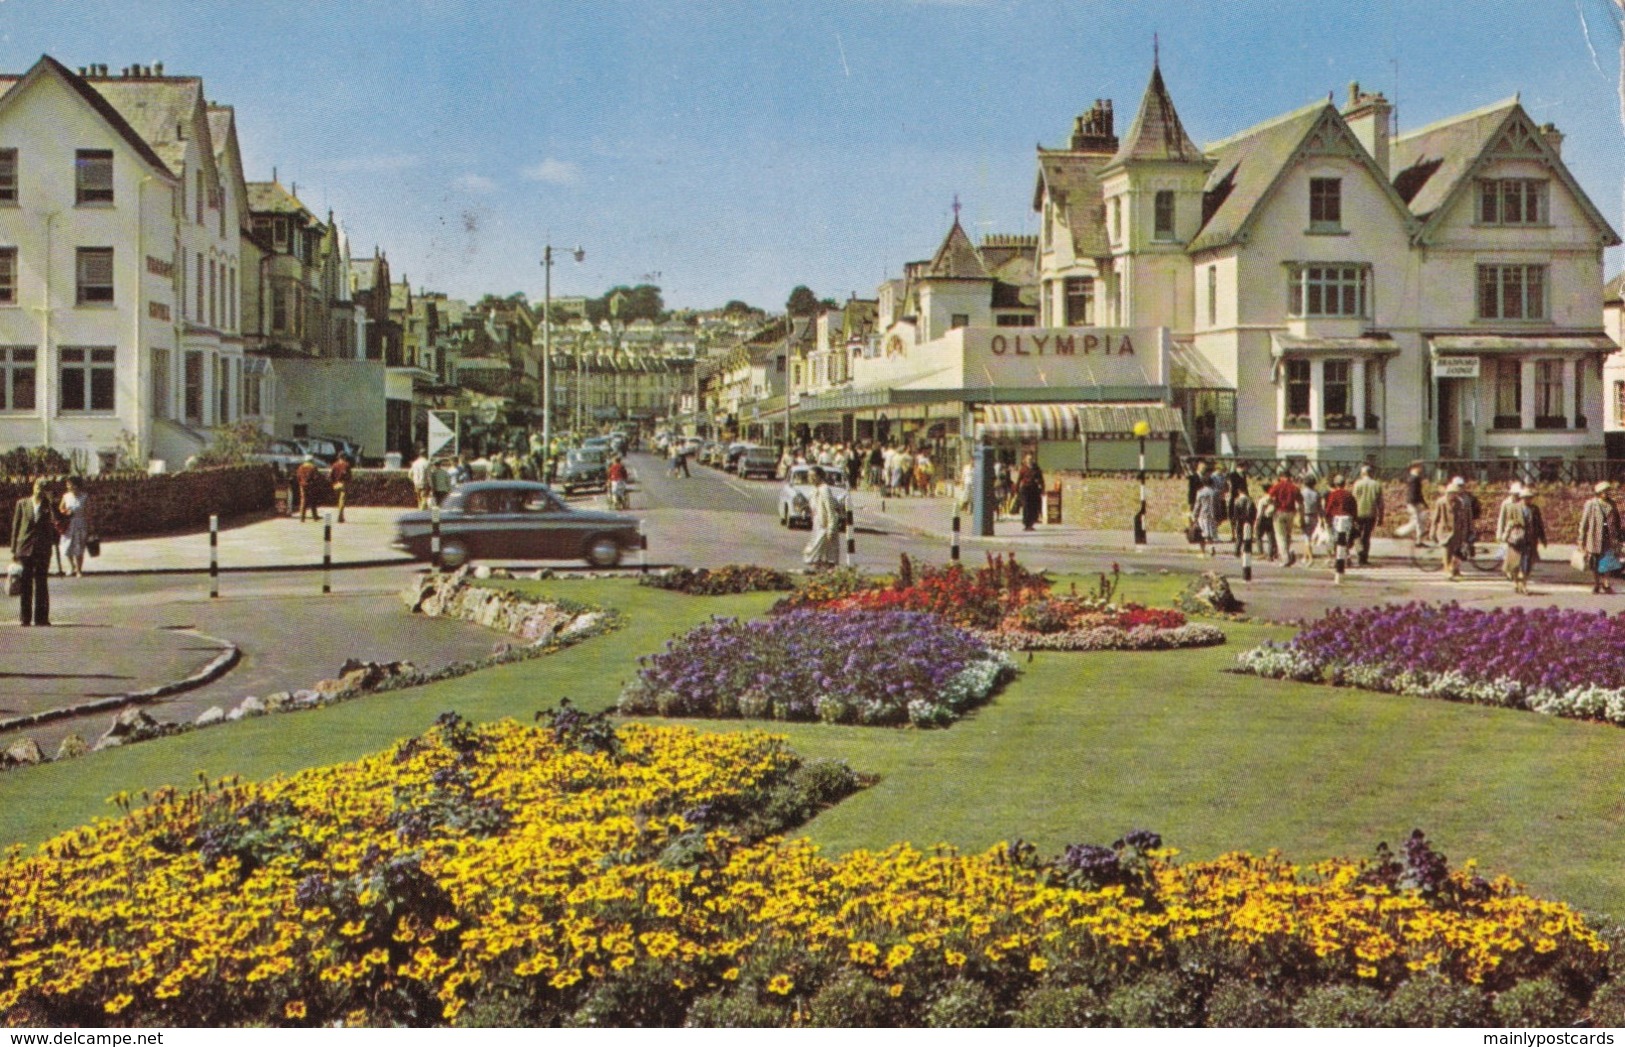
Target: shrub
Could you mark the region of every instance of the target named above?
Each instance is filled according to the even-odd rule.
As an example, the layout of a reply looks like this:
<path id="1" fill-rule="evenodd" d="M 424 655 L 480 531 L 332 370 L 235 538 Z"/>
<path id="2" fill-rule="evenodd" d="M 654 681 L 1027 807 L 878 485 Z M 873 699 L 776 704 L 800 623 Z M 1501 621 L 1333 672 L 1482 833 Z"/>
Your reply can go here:
<path id="1" fill-rule="evenodd" d="M 1311 1028 L 1359 1028 L 1388 1027 L 1393 1025 L 1388 1003 L 1379 991 L 1368 985 L 1333 984 L 1311 987 L 1298 1001 L 1292 1010 L 1293 1024 Z"/>
<path id="2" fill-rule="evenodd" d="M 805 609 L 750 622 L 718 618 L 667 644 L 665 652 L 640 658 L 641 670 L 619 699 L 622 714 L 657 713 L 668 716 L 722 716 L 736 705 L 740 716 L 889 725 L 946 723 L 989 695 L 1014 669 L 1007 657 L 992 652 L 981 640 L 930 615 L 905 612 L 838 612 Z"/>
<path id="3" fill-rule="evenodd" d="M 733 992 L 716 992 L 698 998 L 691 1007 L 683 1024 L 687 1028 L 766 1028 L 783 1027 L 789 1023 L 790 1014 L 787 1009 L 762 1003 L 752 991 L 742 990 Z"/>
<path id="4" fill-rule="evenodd" d="M 1177 976 L 1168 972 L 1154 971 L 1137 980 L 1120 986 L 1111 993 L 1106 1002 L 1106 1010 L 1116 1024 L 1128 1028 L 1188 1028 L 1199 1024 L 1199 1015 L 1193 995 Z"/>
<path id="5" fill-rule="evenodd" d="M 1625 981 L 1609 981 L 1599 987 L 1591 998 L 1587 1012 L 1592 1026 L 1605 1028 L 1616 1028 L 1625 1027 Z"/>
<path id="6" fill-rule="evenodd" d="M 1105 1004 L 1093 990 L 1084 985 L 1041 985 L 1031 990 L 1023 997 L 1019 1007 L 1011 1015 L 1011 1024 L 1018 1027 L 1037 1028 L 1060 1028 L 1101 1027 L 1109 1024 Z"/>
<path id="7" fill-rule="evenodd" d="M 1457 1028 L 1482 1026 L 1489 1016 L 1488 1001 L 1483 991 L 1475 986 L 1452 981 L 1433 975 L 1424 975 L 1403 982 L 1393 992 L 1388 1003 L 1395 1026 L 1416 1028 Z"/>
<path id="8" fill-rule="evenodd" d="M 597 985 L 564 1023 L 565 1027 L 586 1028 L 669 1028 L 681 1025 L 689 1011 L 690 994 L 679 990 L 672 983 L 677 972 L 663 963 L 636 963 L 619 975 L 610 976 Z"/>
<path id="9" fill-rule="evenodd" d="M 998 1012 L 993 994 L 984 986 L 977 982 L 960 979 L 949 982 L 926 1009 L 923 1025 L 932 1028 L 986 1028 L 997 1024 Z"/>
<path id="10" fill-rule="evenodd" d="M 1494 1024 L 1506 1027 L 1551 1027 L 1571 1025 L 1579 1012 L 1579 1005 L 1549 976 L 1523 982 L 1498 994 L 1493 1003 Z"/>
<path id="11" fill-rule="evenodd" d="M 816 606 L 846 597 L 868 589 L 881 587 L 890 581 L 886 577 L 866 575 L 861 569 L 854 567 L 839 567 L 810 576 L 801 587 L 776 603 L 771 611 L 776 613 Z"/>
<path id="12" fill-rule="evenodd" d="M 0 454 L 0 476 L 24 478 L 43 476 L 62 476 L 75 471 L 70 460 L 52 447 L 42 446 L 31 448 L 17 446 Z"/>
<path id="13" fill-rule="evenodd" d="M 786 591 L 795 589 L 794 581 L 787 572 L 758 566 L 728 565 L 717 569 L 676 567 L 669 570 L 640 576 L 638 584 L 693 595 L 723 595 L 762 591 Z"/>
<path id="14" fill-rule="evenodd" d="M 910 1024 L 906 1006 L 901 995 L 893 996 L 889 987 L 865 973 L 849 969 L 840 972 L 827 982 L 811 997 L 806 1010 L 807 1024 L 816 1027 L 837 1027 L 860 1028 L 893 1027 Z"/>
<path id="15" fill-rule="evenodd" d="M 1252 982 L 1237 978 L 1227 978 L 1218 982 L 1209 993 L 1207 1000 L 1207 1026 L 1214 1028 L 1266 1028 L 1281 1027 L 1288 1024 L 1288 1009 L 1278 992 L 1270 992 Z"/>

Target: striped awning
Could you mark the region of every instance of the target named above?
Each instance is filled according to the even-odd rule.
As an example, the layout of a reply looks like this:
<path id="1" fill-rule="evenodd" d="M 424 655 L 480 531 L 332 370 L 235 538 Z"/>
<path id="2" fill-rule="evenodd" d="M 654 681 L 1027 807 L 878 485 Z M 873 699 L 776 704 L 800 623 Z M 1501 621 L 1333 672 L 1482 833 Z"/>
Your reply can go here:
<path id="1" fill-rule="evenodd" d="M 980 408 L 979 435 L 991 440 L 1070 440 L 1085 435 L 1093 437 L 1131 436 L 1137 423 L 1144 422 L 1149 430 L 1148 435 L 1161 437 L 1184 431 L 1182 414 L 1177 408 L 1156 404 L 1028 404 L 984 405 Z"/>

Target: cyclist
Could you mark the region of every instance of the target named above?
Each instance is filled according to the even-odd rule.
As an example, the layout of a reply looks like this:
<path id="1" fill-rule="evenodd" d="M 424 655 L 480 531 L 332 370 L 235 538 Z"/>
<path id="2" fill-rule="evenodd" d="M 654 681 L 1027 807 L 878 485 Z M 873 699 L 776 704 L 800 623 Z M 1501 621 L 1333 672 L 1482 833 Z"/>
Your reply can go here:
<path id="1" fill-rule="evenodd" d="M 607 476 L 610 494 L 611 506 L 616 509 L 625 509 L 627 505 L 627 490 L 628 472 L 621 458 L 617 455 L 611 462 L 607 470 Z"/>

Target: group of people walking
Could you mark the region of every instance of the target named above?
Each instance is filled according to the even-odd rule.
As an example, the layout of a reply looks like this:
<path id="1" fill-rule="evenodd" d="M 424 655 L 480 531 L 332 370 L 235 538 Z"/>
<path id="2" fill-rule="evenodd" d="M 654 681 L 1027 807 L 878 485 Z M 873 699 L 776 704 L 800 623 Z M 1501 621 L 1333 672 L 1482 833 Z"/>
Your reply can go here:
<path id="1" fill-rule="evenodd" d="M 35 479 L 28 497 L 18 500 L 14 507 L 11 535 L 11 574 L 17 575 L 16 588 L 20 598 L 19 619 L 23 626 L 51 626 L 48 582 L 54 555 L 57 576 L 82 577 L 86 552 L 93 553 L 96 541 L 91 526 L 91 504 L 80 477 L 71 476 L 66 479 L 62 494 L 57 496 L 49 479 Z"/>

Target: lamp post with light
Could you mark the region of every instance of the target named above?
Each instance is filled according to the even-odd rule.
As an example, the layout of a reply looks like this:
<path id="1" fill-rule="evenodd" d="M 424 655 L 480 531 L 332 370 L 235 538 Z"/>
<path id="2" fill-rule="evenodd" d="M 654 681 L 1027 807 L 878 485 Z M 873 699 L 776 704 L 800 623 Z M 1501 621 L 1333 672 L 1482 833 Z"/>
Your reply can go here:
<path id="1" fill-rule="evenodd" d="M 544 482 L 550 474 L 552 446 L 551 441 L 551 419 L 553 407 L 553 397 L 551 385 L 551 271 L 553 263 L 553 248 L 550 244 L 544 246 L 544 257 L 542 261 L 544 269 L 544 353 L 542 365 L 543 431 L 543 450 L 541 466 L 541 475 Z M 571 252 L 576 263 L 584 262 L 585 254 L 584 249 L 578 245 Z"/>

